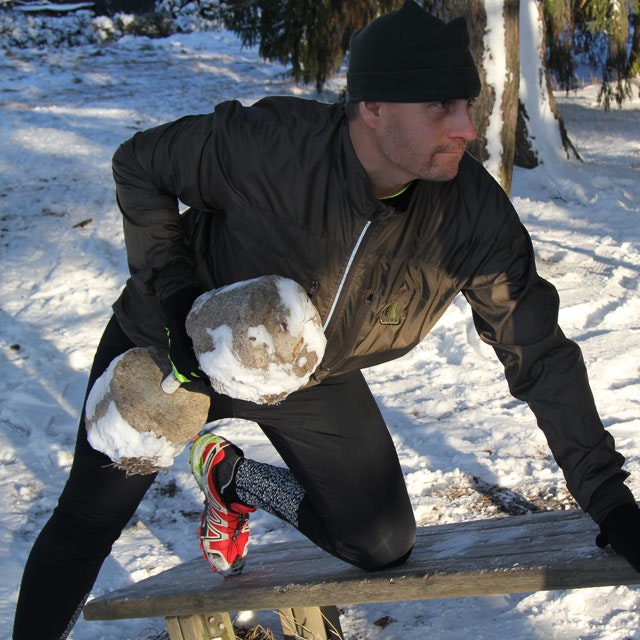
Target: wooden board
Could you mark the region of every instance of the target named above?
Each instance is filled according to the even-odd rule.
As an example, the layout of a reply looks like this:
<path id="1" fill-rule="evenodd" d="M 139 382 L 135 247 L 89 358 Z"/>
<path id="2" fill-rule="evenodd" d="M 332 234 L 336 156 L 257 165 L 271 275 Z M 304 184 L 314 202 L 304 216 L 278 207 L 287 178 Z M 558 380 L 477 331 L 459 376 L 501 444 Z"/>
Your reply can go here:
<path id="1" fill-rule="evenodd" d="M 579 511 L 560 511 L 419 528 L 415 549 L 409 561 L 401 566 L 377 572 L 365 572 L 336 559 L 305 541 L 275 544 L 264 548 L 250 547 L 246 567 L 241 575 L 225 579 L 211 572 L 203 558 L 198 558 L 136 583 L 92 600 L 85 605 L 84 616 L 88 620 L 187 615 L 218 611 L 265 610 L 284 608 L 416 600 L 562 589 L 640 583 L 640 575 L 610 549 L 599 549 L 594 542 L 598 530 L 589 517 Z"/>

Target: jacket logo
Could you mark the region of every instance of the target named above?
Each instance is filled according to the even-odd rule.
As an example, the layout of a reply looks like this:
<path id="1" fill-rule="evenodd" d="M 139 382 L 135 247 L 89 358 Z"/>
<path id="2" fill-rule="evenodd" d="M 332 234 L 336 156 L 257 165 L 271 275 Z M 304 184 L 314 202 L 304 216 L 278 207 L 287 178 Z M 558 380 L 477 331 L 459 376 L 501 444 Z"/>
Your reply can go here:
<path id="1" fill-rule="evenodd" d="M 397 313 L 398 301 L 394 301 L 385 305 L 382 309 L 379 314 L 379 321 L 381 325 L 398 325 L 402 323 L 405 318 L 402 316 L 398 316 Z"/>

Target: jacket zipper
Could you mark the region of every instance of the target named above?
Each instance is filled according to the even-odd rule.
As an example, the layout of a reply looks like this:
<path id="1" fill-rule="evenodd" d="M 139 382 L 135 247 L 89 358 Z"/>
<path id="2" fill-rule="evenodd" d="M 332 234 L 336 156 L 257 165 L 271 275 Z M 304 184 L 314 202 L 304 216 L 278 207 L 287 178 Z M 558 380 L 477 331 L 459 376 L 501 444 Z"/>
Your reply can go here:
<path id="1" fill-rule="evenodd" d="M 346 283 L 351 271 L 357 253 L 368 230 L 372 223 L 369 219 L 364 226 L 354 246 L 350 255 L 346 266 L 344 270 L 342 278 L 327 317 L 323 326 L 323 331 L 326 333 L 339 302 Z"/>
<path id="2" fill-rule="evenodd" d="M 356 258 L 368 231 L 372 225 L 372 221 L 368 220 L 361 231 L 348 259 L 343 275 L 327 317 L 323 326 L 323 330 L 328 337 L 330 332 L 328 330 L 337 310 L 345 296 L 348 294 L 350 281 L 354 265 L 357 263 Z M 358 310 L 351 326 L 344 338 L 341 349 L 327 366 L 322 366 L 323 370 L 330 371 L 342 363 L 351 349 L 352 343 L 355 339 L 359 331 L 365 313 L 373 300 L 373 294 L 370 293 Z"/>

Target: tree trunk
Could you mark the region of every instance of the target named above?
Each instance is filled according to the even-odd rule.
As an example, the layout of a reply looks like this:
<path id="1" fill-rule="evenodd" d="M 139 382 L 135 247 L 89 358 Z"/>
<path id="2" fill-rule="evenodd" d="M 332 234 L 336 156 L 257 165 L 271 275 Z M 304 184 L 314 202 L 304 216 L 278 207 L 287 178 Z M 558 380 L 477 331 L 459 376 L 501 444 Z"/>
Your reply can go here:
<path id="1" fill-rule="evenodd" d="M 496 97 L 486 128 L 488 157 L 484 165 L 498 180 L 506 192 L 510 194 L 516 143 L 516 129 L 518 110 L 520 55 L 519 46 L 519 8 L 520 0 L 503 0 L 501 12 L 488 16 L 489 30 L 485 33 L 484 42 L 485 53 L 483 62 L 487 62 L 490 71 L 487 75 L 487 86 Z"/>
<path id="2" fill-rule="evenodd" d="M 535 0 L 520 0 L 520 55 L 525 64 L 520 65 L 520 78 L 519 107 L 515 164 L 527 168 L 533 168 L 545 162 L 552 162 L 563 157 L 567 159 L 580 159 L 568 136 L 564 123 L 558 111 L 545 61 L 544 19 L 542 5 Z"/>

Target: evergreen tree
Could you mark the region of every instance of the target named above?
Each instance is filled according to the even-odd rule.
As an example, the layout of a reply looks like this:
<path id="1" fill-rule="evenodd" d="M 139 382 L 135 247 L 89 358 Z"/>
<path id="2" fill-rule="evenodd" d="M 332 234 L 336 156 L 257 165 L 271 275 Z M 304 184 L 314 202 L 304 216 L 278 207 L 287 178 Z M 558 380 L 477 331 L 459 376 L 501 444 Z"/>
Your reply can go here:
<path id="1" fill-rule="evenodd" d="M 633 32 L 629 57 L 627 74 L 629 78 L 634 78 L 640 76 L 640 2 L 636 7 L 635 12 L 632 17 Z"/>
<path id="2" fill-rule="evenodd" d="M 631 87 L 628 74 L 627 39 L 629 32 L 629 11 L 631 3 L 623 0 L 601 0 L 597 2 L 593 1 L 586 3 L 587 14 L 590 19 L 589 28 L 596 32 L 601 32 L 607 36 L 607 53 L 602 68 L 602 84 L 598 98 L 604 105 L 605 109 L 609 108 L 613 98 L 620 106 L 626 98 L 631 97 Z M 637 1 L 633 3 L 637 9 Z"/>
<path id="3" fill-rule="evenodd" d="M 263 58 L 291 65 L 294 78 L 305 83 L 314 82 L 319 92 L 324 84 L 339 68 L 347 51 L 350 38 L 354 31 L 362 27 L 380 14 L 399 6 L 402 0 L 236 0 L 221 4 L 221 16 L 226 27 L 238 34 L 244 45 L 253 46 L 258 45 L 260 54 Z"/>
<path id="4" fill-rule="evenodd" d="M 577 88 L 576 63 L 574 53 L 576 46 L 576 33 L 574 15 L 575 0 L 543 0 L 543 11 L 546 35 L 545 39 L 547 44 L 546 59 L 548 68 L 553 74 L 561 88 L 568 90 Z"/>
<path id="5" fill-rule="evenodd" d="M 576 67 L 576 58 L 583 59 L 587 65 L 599 73 L 602 81 L 599 98 L 605 109 L 609 109 L 614 100 L 620 106 L 631 94 L 631 79 L 640 73 L 640 39 L 638 13 L 640 3 L 636 0 L 543 0 L 547 43 L 547 65 L 562 89 L 571 90 L 577 86 Z M 630 30 L 630 17 L 633 18 L 633 34 L 630 54 L 627 53 L 627 42 Z"/>

